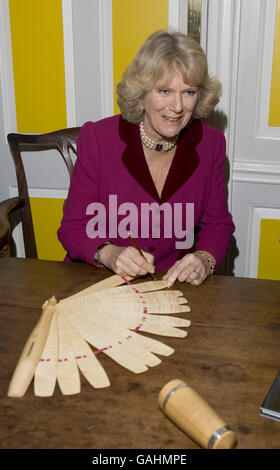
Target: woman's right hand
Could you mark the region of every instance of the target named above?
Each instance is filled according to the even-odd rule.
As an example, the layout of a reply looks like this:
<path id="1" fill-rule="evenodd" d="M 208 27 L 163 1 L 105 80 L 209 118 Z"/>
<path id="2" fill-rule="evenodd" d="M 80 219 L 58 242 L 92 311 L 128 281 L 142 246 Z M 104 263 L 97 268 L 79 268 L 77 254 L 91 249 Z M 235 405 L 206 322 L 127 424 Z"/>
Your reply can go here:
<path id="1" fill-rule="evenodd" d="M 143 252 L 144 258 L 133 246 L 123 247 L 117 246 L 113 244 L 108 244 L 101 250 L 100 255 L 100 261 L 103 265 L 111 270 L 117 274 L 121 276 L 128 276 L 132 277 L 141 276 L 146 274 L 155 272 L 154 263 L 154 256 L 147 252 Z"/>

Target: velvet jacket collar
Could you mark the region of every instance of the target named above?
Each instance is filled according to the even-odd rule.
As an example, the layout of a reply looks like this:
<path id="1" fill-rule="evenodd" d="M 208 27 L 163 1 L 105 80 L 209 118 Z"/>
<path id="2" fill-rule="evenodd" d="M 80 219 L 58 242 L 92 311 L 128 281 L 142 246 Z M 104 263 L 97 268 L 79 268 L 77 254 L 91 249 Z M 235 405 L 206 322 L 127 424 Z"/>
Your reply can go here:
<path id="1" fill-rule="evenodd" d="M 157 201 L 161 204 L 168 201 L 171 197 L 190 177 L 199 165 L 199 157 L 196 151 L 197 144 L 201 141 L 202 135 L 202 125 L 200 120 L 194 119 L 181 133 L 178 140 L 175 154 L 168 174 L 163 188 L 161 197 L 159 197 L 148 167 L 143 150 L 140 135 L 139 125 L 129 123 L 120 117 L 119 124 L 119 134 L 122 140 L 127 144 L 123 154 L 122 159 L 125 166 L 129 172 L 144 189 L 149 194 Z"/>

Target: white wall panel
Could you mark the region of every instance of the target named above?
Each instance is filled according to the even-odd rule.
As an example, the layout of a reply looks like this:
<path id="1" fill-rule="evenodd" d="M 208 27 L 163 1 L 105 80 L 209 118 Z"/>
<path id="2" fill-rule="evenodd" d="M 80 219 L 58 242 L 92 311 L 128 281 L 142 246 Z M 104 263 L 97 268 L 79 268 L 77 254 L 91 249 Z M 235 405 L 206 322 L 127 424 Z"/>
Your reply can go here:
<path id="1" fill-rule="evenodd" d="M 253 260 L 253 256 L 258 257 L 258 253 L 255 249 L 256 245 L 256 238 L 257 234 L 252 230 L 252 212 L 253 208 L 258 207 L 274 208 L 278 206 L 280 202 L 279 191 L 279 184 L 257 183 L 246 181 L 235 181 L 233 186 L 232 209 L 236 226 L 235 238 L 237 246 L 234 250 L 235 257 L 234 262 L 234 275 L 243 277 L 250 276 L 256 277 L 256 274 L 252 267 L 258 265 L 258 259 Z"/>
<path id="2" fill-rule="evenodd" d="M 99 2 L 90 0 L 73 0 L 73 17 L 74 39 L 75 86 L 76 94 L 76 105 L 77 127 L 89 120 L 96 120 L 100 119 L 102 115 L 101 104 L 101 78 L 100 55 L 100 35 L 99 12 Z"/>
<path id="3" fill-rule="evenodd" d="M 63 18 L 63 27 L 64 49 L 65 75 L 66 100 L 67 122 L 67 127 L 76 127 L 76 104 L 75 81 L 74 47 L 73 30 L 73 21 L 72 2 L 68 0 L 62 0 Z"/>
<path id="4" fill-rule="evenodd" d="M 272 162 L 279 165 L 279 140 L 276 138 L 261 136 L 259 131 L 254 123 L 259 121 L 259 112 L 267 113 L 261 117 L 262 122 L 268 122 L 268 106 L 265 110 L 263 103 L 269 99 L 270 93 L 270 82 L 272 59 L 264 66 L 269 67 L 264 78 L 261 64 L 265 56 L 272 57 L 273 45 L 270 41 L 264 42 L 267 35 L 267 30 L 271 29 L 274 33 L 275 24 L 276 4 L 275 0 L 247 0 L 242 2 L 239 67 L 236 118 L 236 141 L 235 160 L 251 162 Z"/>

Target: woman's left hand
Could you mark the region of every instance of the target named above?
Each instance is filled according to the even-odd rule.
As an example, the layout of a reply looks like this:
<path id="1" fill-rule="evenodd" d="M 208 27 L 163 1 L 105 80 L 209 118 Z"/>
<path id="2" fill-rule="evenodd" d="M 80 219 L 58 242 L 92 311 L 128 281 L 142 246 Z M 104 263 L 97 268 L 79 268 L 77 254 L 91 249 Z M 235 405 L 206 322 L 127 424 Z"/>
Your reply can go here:
<path id="1" fill-rule="evenodd" d="M 168 281 L 168 287 L 171 287 L 174 283 L 177 280 L 181 282 L 187 282 L 194 286 L 198 286 L 208 277 L 211 272 L 211 267 L 204 255 L 194 254 L 191 253 L 186 255 L 181 259 L 176 262 L 167 272 L 161 279 Z"/>

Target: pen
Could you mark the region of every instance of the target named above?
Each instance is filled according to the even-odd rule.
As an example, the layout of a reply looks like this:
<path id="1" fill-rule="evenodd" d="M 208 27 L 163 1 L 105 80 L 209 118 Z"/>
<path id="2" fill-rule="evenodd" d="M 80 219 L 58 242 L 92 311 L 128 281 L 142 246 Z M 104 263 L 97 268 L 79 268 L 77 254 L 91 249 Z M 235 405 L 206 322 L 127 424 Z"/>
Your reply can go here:
<path id="1" fill-rule="evenodd" d="M 133 237 L 131 233 L 129 231 L 128 235 L 133 245 L 141 255 L 142 257 L 146 259 L 143 253 L 135 239 Z M 149 273 L 153 279 L 154 280 L 156 281 L 156 277 L 154 273 Z"/>

